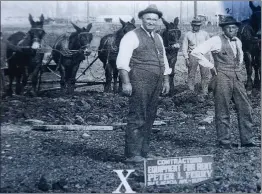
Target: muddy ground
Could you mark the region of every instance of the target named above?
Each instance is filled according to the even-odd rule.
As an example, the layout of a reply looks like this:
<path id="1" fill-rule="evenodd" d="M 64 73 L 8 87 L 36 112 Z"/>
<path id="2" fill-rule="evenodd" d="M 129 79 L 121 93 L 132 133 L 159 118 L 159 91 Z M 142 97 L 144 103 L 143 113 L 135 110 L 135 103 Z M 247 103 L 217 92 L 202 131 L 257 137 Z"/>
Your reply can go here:
<path id="1" fill-rule="evenodd" d="M 198 193 L 211 192 L 223 193 L 230 192 L 261 192 L 261 148 L 235 148 L 226 150 L 216 147 L 216 134 L 214 123 L 207 124 L 200 124 L 207 117 L 214 116 L 214 105 L 212 95 L 203 103 L 198 102 L 195 94 L 187 92 L 185 84 L 187 73 L 181 53 L 179 53 L 176 69 L 175 84 L 176 91 L 174 97 L 161 97 L 156 120 L 165 121 L 167 125 L 159 126 L 154 126 L 154 131 L 150 145 L 151 153 L 163 158 L 172 157 L 203 155 L 214 155 L 214 177 L 220 177 L 205 184 L 191 185 L 144 186 L 143 164 L 132 165 L 124 163 L 124 141 L 125 127 L 114 127 L 114 131 L 53 131 L 45 132 L 32 130 L 26 119 L 37 119 L 52 125 L 78 124 L 83 125 L 111 125 L 115 123 L 125 123 L 128 110 L 128 98 L 113 94 L 104 94 L 102 86 L 87 87 L 77 91 L 71 96 L 62 94 L 58 91 L 43 92 L 36 98 L 24 96 L 15 96 L 4 99 L 1 104 L 1 192 L 62 192 L 111 193 L 120 185 L 120 180 L 113 170 L 124 169 L 136 169 L 135 173 L 131 174 L 128 181 L 132 188 L 137 192 L 159 193 L 180 192 Z M 260 109 L 260 92 L 254 91 L 250 99 L 252 103 L 254 123 L 254 134 L 260 137 L 260 122 L 261 118 Z M 92 68 L 80 80 L 93 81 L 104 81 L 102 64 L 99 62 Z M 237 119 L 234 104 L 231 105 L 232 133 L 235 142 L 239 144 L 239 137 L 237 127 Z M 47 42 L 52 42 L 61 30 L 52 36 L 51 30 L 47 29 L 48 35 Z M 78 75 L 83 71 L 87 64 L 85 61 L 80 67 Z M 92 43 L 97 47 L 100 39 L 96 37 Z M 45 80 L 60 80 L 53 75 Z M 57 86 L 52 84 L 40 88 L 44 89 Z M 12 29 L 4 29 L 5 34 L 12 33 Z M 94 52 L 88 61 L 91 62 L 95 56 Z"/>
<path id="2" fill-rule="evenodd" d="M 136 192 L 188 192 L 192 193 L 201 192 L 259 192 L 261 188 L 261 159 L 261 153 L 260 148 L 235 148 L 227 150 L 216 147 L 216 134 L 213 122 L 209 124 L 200 125 L 201 121 L 208 116 L 214 115 L 214 106 L 212 97 L 202 103 L 198 102 L 194 94 L 185 92 L 186 85 L 177 85 L 175 97 L 161 97 L 156 120 L 164 120 L 168 124 L 164 126 L 155 126 L 150 145 L 151 153 L 164 158 L 169 157 L 204 155 L 214 155 L 214 177 L 221 177 L 205 184 L 196 185 L 180 185 L 152 186 L 144 187 L 143 164 L 132 165 L 124 163 L 124 127 L 115 127 L 113 131 L 53 131 L 45 132 L 32 130 L 26 121 L 28 119 L 37 119 L 49 124 L 63 125 L 68 124 L 83 124 L 110 125 L 114 123 L 125 123 L 128 110 L 128 98 L 113 94 L 107 94 L 97 91 L 76 91 L 74 95 L 61 95 L 59 91 L 45 92 L 38 97 L 34 98 L 23 96 L 14 96 L 3 100 L 1 104 L 2 115 L 1 120 L 1 192 L 77 192 L 98 193 L 102 192 L 111 193 L 119 186 L 120 180 L 113 170 L 120 169 L 137 169 L 129 178 L 128 182 Z M 253 111 L 255 134 L 260 137 L 260 92 L 254 92 L 251 98 Z M 231 107 L 232 119 L 232 134 L 235 142 L 240 143 L 237 129 L 237 119 L 233 103 Z"/>

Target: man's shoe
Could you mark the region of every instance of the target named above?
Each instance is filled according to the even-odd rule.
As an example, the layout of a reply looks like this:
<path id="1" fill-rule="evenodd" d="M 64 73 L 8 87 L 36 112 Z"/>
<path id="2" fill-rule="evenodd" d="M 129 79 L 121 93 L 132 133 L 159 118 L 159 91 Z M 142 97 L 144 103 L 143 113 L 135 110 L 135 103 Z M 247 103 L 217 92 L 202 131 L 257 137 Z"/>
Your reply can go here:
<path id="1" fill-rule="evenodd" d="M 129 158 L 128 158 L 124 161 L 127 163 L 139 163 L 144 161 L 146 159 L 141 156 L 134 156 Z"/>
<path id="2" fill-rule="evenodd" d="M 219 143 L 218 146 L 219 147 L 223 149 L 231 149 L 232 147 L 233 146 L 229 143 Z"/>
<path id="3" fill-rule="evenodd" d="M 220 148 L 226 149 L 230 149 L 234 147 L 238 147 L 238 144 L 234 143 L 230 143 L 230 141 L 220 141 L 218 144 Z"/>
<path id="4" fill-rule="evenodd" d="M 261 143 L 259 142 L 260 143 L 256 142 L 249 142 L 251 143 L 247 143 L 240 145 L 243 147 L 261 147 Z"/>
<path id="5" fill-rule="evenodd" d="M 260 147 L 261 145 L 261 144 L 260 140 L 256 139 L 252 139 L 250 142 L 244 143 L 241 144 L 242 147 Z"/>
<path id="6" fill-rule="evenodd" d="M 145 156 L 145 158 L 150 159 L 158 159 L 159 157 L 152 154 L 147 154 L 147 156 Z"/>

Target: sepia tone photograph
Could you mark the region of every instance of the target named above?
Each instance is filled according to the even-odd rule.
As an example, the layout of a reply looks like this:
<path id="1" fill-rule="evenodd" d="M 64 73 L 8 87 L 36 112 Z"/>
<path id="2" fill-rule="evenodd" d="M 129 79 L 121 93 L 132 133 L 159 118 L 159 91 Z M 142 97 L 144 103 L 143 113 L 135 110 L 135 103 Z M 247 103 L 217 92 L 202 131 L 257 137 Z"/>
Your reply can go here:
<path id="1" fill-rule="evenodd" d="M 5 193 L 238 193 L 261 193 L 261 1 L 196 1 L 1 1 L 1 53 L 0 86 L 1 165 L 0 192 Z"/>

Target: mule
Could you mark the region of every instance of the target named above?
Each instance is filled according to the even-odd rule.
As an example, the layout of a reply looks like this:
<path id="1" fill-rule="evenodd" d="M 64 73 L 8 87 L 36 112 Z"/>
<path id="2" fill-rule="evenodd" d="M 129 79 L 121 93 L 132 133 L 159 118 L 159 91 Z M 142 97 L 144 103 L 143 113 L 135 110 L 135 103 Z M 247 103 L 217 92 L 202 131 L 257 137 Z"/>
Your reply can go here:
<path id="1" fill-rule="evenodd" d="M 179 46 L 178 42 L 181 36 L 181 32 L 179 28 L 178 29 L 179 19 L 177 16 L 174 20 L 174 22 L 167 22 L 163 17 L 162 19 L 164 26 L 165 24 L 165 29 L 160 35 L 162 36 L 169 65 L 169 66 L 172 70 L 172 71 L 169 77 L 170 85 L 170 90 L 169 95 L 174 95 L 174 81 L 175 69 L 175 65 L 177 61 L 177 57 L 180 46 Z"/>
<path id="2" fill-rule="evenodd" d="M 81 28 L 71 22 L 76 31 L 71 33 L 68 37 L 66 34 L 61 36 L 55 41 L 51 55 L 57 66 L 61 76 L 60 84 L 61 88 L 61 91 L 70 94 L 74 92 L 76 80 L 76 75 L 79 68 L 81 62 L 85 60 L 91 53 L 90 45 L 93 38 L 92 32 L 91 34 L 90 31 L 92 27 L 92 23 L 88 24 L 86 28 L 85 27 Z"/>
<path id="3" fill-rule="evenodd" d="M 118 70 L 116 66 L 116 60 L 119 50 L 120 41 L 126 33 L 136 28 L 134 18 L 129 22 L 125 22 L 120 19 L 120 24 L 121 22 L 122 26 L 118 31 L 113 34 L 109 34 L 103 37 L 102 36 L 98 50 L 98 56 L 101 61 L 102 61 L 105 72 L 106 82 L 104 86 L 104 92 L 111 92 L 112 88 L 111 89 L 112 76 L 112 72 L 113 74 L 114 84 L 113 89 L 114 93 L 120 92 L 122 88 L 122 83 L 120 77 L 119 80 L 119 90 L 117 86 Z"/>
<path id="4" fill-rule="evenodd" d="M 46 33 L 43 28 L 44 18 L 43 13 L 40 17 L 40 21 L 35 22 L 33 19 L 31 14 L 29 14 L 29 21 L 31 26 L 30 30 L 26 33 L 20 31 L 15 33 L 8 37 L 8 41 L 12 44 L 23 48 L 22 52 L 14 52 L 11 48 L 7 47 L 6 56 L 8 65 L 9 85 L 7 91 L 7 95 L 10 96 L 13 94 L 12 85 L 14 78 L 16 78 L 16 86 L 15 93 L 18 95 L 22 94 L 27 83 L 30 73 L 32 77 L 32 89 L 31 94 L 36 97 L 36 91 L 37 79 L 41 66 L 44 54 L 39 52 L 38 52 L 42 45 L 42 40 Z M 22 78 L 22 84 L 20 83 Z"/>
<path id="5" fill-rule="evenodd" d="M 249 0 L 249 5 L 252 11 L 252 14 L 249 19 L 241 21 L 241 24 L 238 31 L 238 37 L 242 42 L 242 47 L 244 54 L 244 60 L 246 68 L 247 75 L 247 79 L 246 88 L 249 94 L 252 91 L 253 85 L 255 88 L 260 88 L 261 76 L 261 7 L 259 6 L 254 6 L 253 2 Z M 254 69 L 255 74 L 254 81 L 254 85 L 253 84 L 252 75 L 253 67 Z"/>

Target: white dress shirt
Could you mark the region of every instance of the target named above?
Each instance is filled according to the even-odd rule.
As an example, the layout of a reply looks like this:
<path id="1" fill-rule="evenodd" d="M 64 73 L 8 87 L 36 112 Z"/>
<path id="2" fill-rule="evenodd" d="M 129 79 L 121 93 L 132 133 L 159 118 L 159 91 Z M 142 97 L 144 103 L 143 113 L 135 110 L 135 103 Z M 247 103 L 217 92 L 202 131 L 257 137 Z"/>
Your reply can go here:
<path id="1" fill-rule="evenodd" d="M 209 34 L 206 31 L 200 30 L 197 32 L 190 31 L 185 34 L 183 41 L 182 50 L 183 56 L 187 59 L 189 58 L 188 53 L 190 52 L 196 47 L 202 43 L 210 38 Z"/>
<path id="2" fill-rule="evenodd" d="M 117 57 L 116 64 L 118 69 L 122 69 L 128 71 L 129 73 L 130 69 L 130 65 L 129 67 L 131 56 L 132 58 L 133 50 L 135 50 L 139 45 L 139 40 L 135 32 L 131 31 L 130 31 L 121 39 L 118 56 Z M 168 75 L 173 71 L 171 70 L 173 69 L 169 68 L 169 64 L 167 59 L 165 49 L 163 43 L 162 37 L 158 34 L 157 35 L 159 36 L 161 43 L 163 47 L 163 52 L 164 62 L 165 68 L 164 75 Z M 141 26 L 142 28 L 148 35 L 150 38 L 150 34 L 144 29 L 142 25 Z M 154 33 L 152 33 L 153 38 L 154 37 Z"/>
<path id="3" fill-rule="evenodd" d="M 215 65 L 205 58 L 204 54 L 208 53 L 209 52 L 220 52 L 222 47 L 222 42 L 220 37 L 218 36 L 214 36 L 195 48 L 191 53 L 191 55 L 197 58 L 200 65 L 212 69 L 214 66 Z M 244 63 L 243 62 L 243 57 L 242 44 L 240 40 L 236 37 L 236 41 L 230 41 L 230 39 L 224 35 L 227 39 L 233 51 L 235 58 L 236 56 L 238 51 L 238 59 L 240 64 Z"/>

